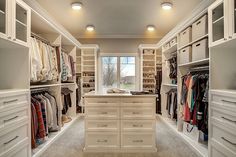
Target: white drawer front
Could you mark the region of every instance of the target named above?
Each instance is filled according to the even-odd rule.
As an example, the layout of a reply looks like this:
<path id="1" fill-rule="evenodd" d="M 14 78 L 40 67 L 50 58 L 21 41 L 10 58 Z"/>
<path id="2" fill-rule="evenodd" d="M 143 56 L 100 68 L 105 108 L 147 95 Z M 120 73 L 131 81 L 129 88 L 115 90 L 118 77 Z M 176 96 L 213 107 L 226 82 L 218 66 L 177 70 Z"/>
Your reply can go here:
<path id="1" fill-rule="evenodd" d="M 109 107 L 114 106 L 119 106 L 120 102 L 120 98 L 115 97 L 113 98 L 114 97 L 110 98 L 101 98 L 103 99 L 99 98 L 91 98 L 87 97 L 89 98 L 85 98 L 85 102 L 86 106 L 109 106 L 107 107 L 111 106 Z"/>
<path id="2" fill-rule="evenodd" d="M 3 97 L 2 98 L 0 94 L 0 109 L 1 111 L 11 109 L 13 109 L 17 107 L 24 106 L 28 105 L 29 101 L 28 98 L 28 94 L 23 93 L 25 94 L 11 95 Z"/>
<path id="3" fill-rule="evenodd" d="M 27 138 L 25 139 L 24 140 L 20 142 L 5 153 L 1 154 L 0 153 L 0 157 L 30 157 L 31 155 L 29 149 L 29 141 Z"/>
<path id="4" fill-rule="evenodd" d="M 233 152 L 223 145 L 217 141 L 213 139 L 212 139 L 210 143 L 209 150 L 210 148 L 210 157 L 235 157 L 236 155 L 236 153 L 234 152 Z"/>
<path id="5" fill-rule="evenodd" d="M 155 121 L 153 120 L 122 120 L 121 123 L 121 127 L 122 131 L 154 131 L 155 129 Z"/>
<path id="6" fill-rule="evenodd" d="M 228 95 L 212 94 L 211 99 L 211 100 L 213 103 L 214 106 L 214 102 L 216 104 L 219 104 L 227 110 L 236 111 L 236 95 L 235 97 Z"/>
<path id="7" fill-rule="evenodd" d="M 119 109 L 118 107 L 108 107 L 110 108 L 106 107 L 103 108 L 99 107 L 101 108 L 97 107 L 87 107 L 85 111 L 86 113 L 86 118 L 89 119 L 104 119 L 102 118 L 107 119 L 118 119 L 120 114 Z"/>
<path id="8" fill-rule="evenodd" d="M 101 147 L 114 148 L 119 148 L 120 146 L 120 138 L 119 133 L 115 132 L 105 132 L 107 133 L 99 132 L 87 132 L 86 134 L 86 138 L 85 147 L 88 148 L 97 148 Z"/>
<path id="9" fill-rule="evenodd" d="M 213 120 L 212 125 L 212 138 L 214 139 L 223 145 L 231 150 L 236 153 L 236 130 L 233 130 L 233 128 L 229 128 L 224 126 L 225 125 L 221 125 L 221 123 L 217 121 Z"/>
<path id="10" fill-rule="evenodd" d="M 134 98 L 123 98 L 120 100 L 124 103 L 135 103 L 133 104 L 138 103 L 138 104 L 141 103 L 154 103 L 155 101 L 155 97 L 152 98 L 148 97 L 150 98 L 144 97 L 138 97 Z"/>
<path id="11" fill-rule="evenodd" d="M 14 110 L 10 110 L 5 112 L 0 112 L 0 129 L 4 129 L 3 128 L 8 126 L 17 124 L 20 120 L 28 118 L 28 108 L 26 107 L 22 107 L 20 108 L 15 108 Z"/>
<path id="12" fill-rule="evenodd" d="M 28 138 L 28 125 L 23 125 L 19 127 L 18 127 L 14 130 L 12 130 L 9 132 L 1 136 L 0 137 L 0 153 L 2 153 L 10 149 L 22 141 Z"/>
<path id="13" fill-rule="evenodd" d="M 228 123 L 229 127 L 233 127 L 236 128 L 236 112 L 232 111 L 225 110 L 217 106 L 221 106 L 219 105 L 215 104 L 212 106 L 215 106 L 211 108 L 211 114 L 212 118 L 218 119 L 218 120 L 222 122 L 226 125 L 227 125 Z"/>
<path id="14" fill-rule="evenodd" d="M 139 107 L 137 108 L 121 108 L 121 118 L 124 119 L 154 119 L 155 117 L 155 110 L 152 108 Z"/>
<path id="15" fill-rule="evenodd" d="M 121 147 L 124 148 L 151 148 L 155 147 L 155 137 L 154 132 L 152 133 L 151 131 L 150 133 L 146 132 L 142 133 L 132 132 L 124 132 L 126 133 L 122 133 L 121 138 Z"/>
<path id="16" fill-rule="evenodd" d="M 119 129 L 119 120 L 86 120 L 85 122 L 85 126 L 87 131 L 119 131 L 120 127 Z"/>

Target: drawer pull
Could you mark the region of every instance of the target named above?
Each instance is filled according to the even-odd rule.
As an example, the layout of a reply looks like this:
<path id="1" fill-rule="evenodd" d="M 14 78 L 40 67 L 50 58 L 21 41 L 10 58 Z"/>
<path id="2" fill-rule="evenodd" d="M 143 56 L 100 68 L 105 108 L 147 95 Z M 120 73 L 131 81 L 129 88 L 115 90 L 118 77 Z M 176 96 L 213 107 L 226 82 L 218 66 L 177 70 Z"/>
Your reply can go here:
<path id="1" fill-rule="evenodd" d="M 223 119 L 231 122 L 236 123 L 236 121 L 223 117 L 220 117 Z"/>
<path id="2" fill-rule="evenodd" d="M 138 125 L 139 124 L 134 124 L 133 127 L 143 127 L 143 125 L 142 124 Z"/>
<path id="3" fill-rule="evenodd" d="M 15 137 L 8 141 L 3 144 L 6 145 L 17 139 L 19 136 L 15 136 Z"/>
<path id="4" fill-rule="evenodd" d="M 15 100 L 6 101 L 2 102 L 5 104 L 12 103 L 18 101 L 18 99 L 13 99 Z"/>
<path id="5" fill-rule="evenodd" d="M 236 102 L 234 102 L 226 100 L 222 100 L 222 102 L 229 103 L 236 104 Z"/>
<path id="6" fill-rule="evenodd" d="M 201 44 L 200 43 L 195 46 L 197 47 L 201 45 Z"/>
<path id="7" fill-rule="evenodd" d="M 109 113 L 107 112 L 101 112 L 101 114 L 105 115 Z"/>
<path id="8" fill-rule="evenodd" d="M 107 127 L 109 126 L 105 124 L 103 125 L 96 125 L 99 127 Z"/>
<path id="9" fill-rule="evenodd" d="M 131 113 L 135 115 L 140 114 L 140 112 L 133 112 Z"/>
<path id="10" fill-rule="evenodd" d="M 133 140 L 134 143 L 143 143 L 143 140 Z"/>
<path id="11" fill-rule="evenodd" d="M 109 141 L 107 140 L 97 140 L 97 142 L 102 143 L 107 143 Z"/>
<path id="12" fill-rule="evenodd" d="M 15 119 L 19 117 L 20 116 L 16 116 L 14 117 L 13 117 L 9 119 L 3 120 L 4 122 L 5 123 Z"/>
<path id="13" fill-rule="evenodd" d="M 220 138 L 227 142 L 231 144 L 232 145 L 236 146 L 236 143 L 234 143 L 223 137 Z"/>
<path id="14" fill-rule="evenodd" d="M 141 102 L 136 102 L 138 101 L 135 102 L 135 101 L 132 103 L 143 103 Z"/>

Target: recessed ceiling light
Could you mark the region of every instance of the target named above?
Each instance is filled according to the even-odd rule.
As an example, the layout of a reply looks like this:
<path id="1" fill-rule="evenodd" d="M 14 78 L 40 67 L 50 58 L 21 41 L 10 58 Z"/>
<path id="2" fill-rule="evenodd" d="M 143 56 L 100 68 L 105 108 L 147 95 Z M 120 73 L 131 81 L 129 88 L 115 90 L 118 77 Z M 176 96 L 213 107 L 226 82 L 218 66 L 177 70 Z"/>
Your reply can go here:
<path id="1" fill-rule="evenodd" d="M 147 28 L 147 30 L 151 32 L 155 30 L 155 26 L 153 25 L 148 25 Z"/>
<path id="2" fill-rule="evenodd" d="M 82 7 L 82 3 L 80 2 L 75 2 L 71 4 L 72 8 L 72 9 L 76 10 L 80 10 Z"/>
<path id="3" fill-rule="evenodd" d="M 164 2 L 161 4 L 162 8 L 162 9 L 167 10 L 173 9 L 172 8 L 173 4 L 169 2 Z"/>
<path id="4" fill-rule="evenodd" d="M 95 27 L 92 25 L 87 25 L 86 28 L 87 31 L 91 32 L 95 30 Z"/>

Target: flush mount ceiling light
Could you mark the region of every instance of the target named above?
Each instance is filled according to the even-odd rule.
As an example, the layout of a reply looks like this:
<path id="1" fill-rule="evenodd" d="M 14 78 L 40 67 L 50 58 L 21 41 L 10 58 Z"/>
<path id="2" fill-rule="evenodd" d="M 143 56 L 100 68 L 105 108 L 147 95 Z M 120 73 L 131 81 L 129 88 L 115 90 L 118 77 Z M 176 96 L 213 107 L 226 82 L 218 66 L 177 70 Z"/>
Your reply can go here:
<path id="1" fill-rule="evenodd" d="M 87 31 L 91 32 L 95 30 L 95 27 L 92 25 L 87 25 L 86 28 Z"/>
<path id="2" fill-rule="evenodd" d="M 164 2 L 161 4 L 162 8 L 162 9 L 167 10 L 173 9 L 172 8 L 173 4 L 170 2 Z"/>
<path id="3" fill-rule="evenodd" d="M 155 30 L 155 26 L 153 25 L 148 25 L 147 28 L 148 31 L 151 32 Z"/>
<path id="4" fill-rule="evenodd" d="M 80 2 L 75 2 L 71 4 L 72 9 L 76 10 L 80 10 L 82 7 L 82 3 Z"/>

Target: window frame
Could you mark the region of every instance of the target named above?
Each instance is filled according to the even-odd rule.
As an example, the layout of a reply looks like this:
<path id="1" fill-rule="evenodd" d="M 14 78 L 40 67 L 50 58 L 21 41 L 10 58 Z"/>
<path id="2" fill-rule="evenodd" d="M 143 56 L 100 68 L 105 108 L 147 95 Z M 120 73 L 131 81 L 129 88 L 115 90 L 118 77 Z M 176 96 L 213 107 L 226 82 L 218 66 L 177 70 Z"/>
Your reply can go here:
<path id="1" fill-rule="evenodd" d="M 101 92 L 103 89 L 102 90 L 103 79 L 102 62 L 102 57 L 117 57 L 117 88 L 120 88 L 120 83 L 121 85 L 120 78 L 121 73 L 120 68 L 120 57 L 135 57 L 135 89 L 133 90 L 139 90 L 139 76 L 138 78 L 139 74 L 139 59 L 138 54 L 134 53 L 124 53 L 126 54 L 118 53 L 100 53 L 99 58 L 99 73 L 98 71 L 99 75 L 98 88 Z"/>

